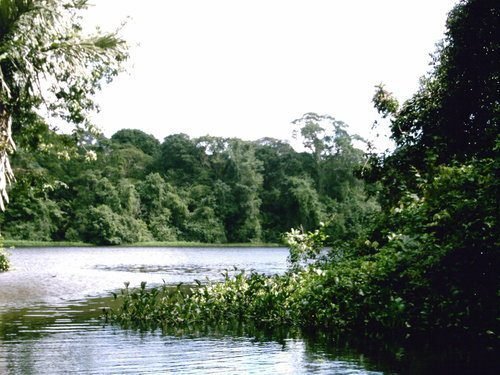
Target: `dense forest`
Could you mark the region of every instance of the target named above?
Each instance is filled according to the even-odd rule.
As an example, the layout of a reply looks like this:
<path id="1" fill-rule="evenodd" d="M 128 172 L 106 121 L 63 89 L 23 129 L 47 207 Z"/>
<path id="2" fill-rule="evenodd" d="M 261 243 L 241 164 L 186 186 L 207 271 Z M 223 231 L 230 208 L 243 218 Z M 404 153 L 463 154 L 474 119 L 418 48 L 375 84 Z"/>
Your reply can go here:
<path id="1" fill-rule="evenodd" d="M 183 133 L 167 136 L 161 143 L 152 136 L 135 129 L 124 129 L 117 132 L 109 139 L 100 134 L 88 132 L 75 135 L 61 135 L 51 130 L 40 117 L 32 115 L 29 133 L 25 126 L 22 134 L 16 134 L 16 121 L 13 127 L 19 148 L 12 158 L 12 166 L 16 179 L 9 193 L 13 201 L 0 217 L 1 234 L 7 239 L 46 241 L 68 241 L 112 245 L 150 241 L 192 241 L 212 243 L 281 242 L 282 234 L 294 227 L 311 230 L 323 222 L 327 223 L 328 233 L 339 242 L 363 230 L 370 217 L 378 208 L 374 195 L 367 195 L 367 183 L 356 177 L 366 160 L 364 153 L 352 144 L 360 139 L 349 134 L 345 124 L 331 117 L 309 113 L 294 122 L 293 129 L 303 141 L 305 152 L 296 152 L 287 142 L 266 138 L 253 142 L 209 136 L 192 139 Z"/>

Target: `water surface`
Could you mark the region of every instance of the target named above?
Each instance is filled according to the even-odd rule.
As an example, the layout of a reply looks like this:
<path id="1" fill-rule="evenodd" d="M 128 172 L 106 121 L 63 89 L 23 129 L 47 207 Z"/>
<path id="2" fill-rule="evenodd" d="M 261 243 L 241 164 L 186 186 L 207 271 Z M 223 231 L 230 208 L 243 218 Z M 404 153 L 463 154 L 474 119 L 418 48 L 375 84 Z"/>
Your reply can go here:
<path id="1" fill-rule="evenodd" d="M 284 272 L 286 265 L 287 250 L 283 248 L 111 248 L 29 248 L 9 250 L 11 256 L 12 270 L 6 273 L 0 273 L 0 309 L 29 307 L 38 304 L 58 305 L 95 296 L 109 295 L 109 292 L 122 287 L 124 282 L 130 282 L 131 287 L 139 286 L 142 281 L 146 281 L 148 285 L 190 283 L 195 279 L 204 280 L 208 278 L 213 281 L 222 279 L 221 273 L 236 268 L 271 274 Z"/>
<path id="2" fill-rule="evenodd" d="M 221 280 L 224 271 L 236 268 L 271 274 L 285 272 L 287 249 L 271 248 L 184 248 L 180 249 L 150 248 L 31 248 L 10 250 L 13 270 L 0 275 L 0 374 L 167 374 L 171 373 L 198 374 L 378 374 L 383 372 L 370 370 L 370 362 L 358 353 L 331 354 L 323 346 L 312 348 L 300 335 L 288 333 L 276 337 L 271 334 L 249 334 L 227 330 L 200 332 L 144 333 L 129 331 L 103 324 L 100 310 L 111 303 L 110 292 L 115 291 L 128 281 L 134 287 L 147 280 L 148 285 L 190 283 L 195 279 Z"/>

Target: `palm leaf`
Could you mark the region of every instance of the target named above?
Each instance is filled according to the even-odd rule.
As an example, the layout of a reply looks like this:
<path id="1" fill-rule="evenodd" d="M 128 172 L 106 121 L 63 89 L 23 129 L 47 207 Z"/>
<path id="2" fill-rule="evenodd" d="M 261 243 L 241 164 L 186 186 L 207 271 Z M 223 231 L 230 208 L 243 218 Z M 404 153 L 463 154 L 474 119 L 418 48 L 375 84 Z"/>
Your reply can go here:
<path id="1" fill-rule="evenodd" d="M 89 112 L 95 108 L 92 96 L 103 80 L 110 81 L 121 69 L 121 63 L 128 57 L 126 43 L 115 33 L 83 35 L 79 12 L 87 7 L 87 0 L 0 0 L 0 209 L 4 210 L 4 202 L 8 201 L 7 186 L 14 178 L 7 155 L 16 149 L 11 135 L 12 107 L 21 100 L 29 104 L 44 103 L 47 109 L 55 114 L 61 114 L 64 119 L 84 124 Z"/>

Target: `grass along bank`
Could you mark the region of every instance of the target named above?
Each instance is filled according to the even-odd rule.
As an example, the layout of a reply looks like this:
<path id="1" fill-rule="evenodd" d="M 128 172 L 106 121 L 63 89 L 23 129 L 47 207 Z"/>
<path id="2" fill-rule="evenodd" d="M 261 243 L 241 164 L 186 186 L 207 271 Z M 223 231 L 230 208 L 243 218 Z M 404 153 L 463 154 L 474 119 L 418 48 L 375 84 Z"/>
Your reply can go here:
<path id="1" fill-rule="evenodd" d="M 17 240 L 3 240 L 2 243 L 5 248 L 18 247 L 175 247 L 220 248 L 242 247 L 243 248 L 263 248 L 261 247 L 272 248 L 283 247 L 283 245 L 274 243 L 226 243 L 220 244 L 196 242 L 181 241 L 165 242 L 140 242 L 128 244 L 102 246 L 83 242 L 57 241 L 39 241 Z"/>
<path id="2" fill-rule="evenodd" d="M 234 247 L 251 248 L 272 248 L 283 247 L 283 244 L 273 243 L 256 242 L 242 243 L 207 243 L 199 242 L 179 241 L 167 242 L 153 241 L 151 242 L 141 242 L 129 244 L 124 244 L 119 246 L 128 247 L 181 247 L 220 248 L 230 248 Z"/>
<path id="3" fill-rule="evenodd" d="M 20 240 L 2 240 L 2 245 L 6 248 L 13 248 L 19 247 L 17 248 L 30 247 L 87 247 L 96 246 L 91 244 L 82 242 L 58 241 L 42 241 Z"/>

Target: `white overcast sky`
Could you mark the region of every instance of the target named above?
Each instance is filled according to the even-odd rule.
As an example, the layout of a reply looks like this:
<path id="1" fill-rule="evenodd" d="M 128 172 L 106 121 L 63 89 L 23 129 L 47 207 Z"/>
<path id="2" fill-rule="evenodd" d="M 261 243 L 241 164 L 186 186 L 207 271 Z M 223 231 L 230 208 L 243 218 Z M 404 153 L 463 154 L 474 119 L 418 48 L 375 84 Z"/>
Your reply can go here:
<path id="1" fill-rule="evenodd" d="M 435 51 L 435 44 L 443 37 L 446 16 L 457 0 L 301 0 L 177 0 L 91 0 L 93 6 L 86 16 L 89 24 L 98 24 L 105 30 L 111 30 L 130 16 L 122 35 L 132 45 L 130 68 L 97 96 L 101 111 L 94 120 L 108 137 L 121 128 L 137 128 L 155 136 L 161 141 L 166 135 L 183 132 L 193 137 L 205 135 L 236 137 L 248 140 L 269 137 L 291 140 L 292 121 L 307 112 L 328 114 L 349 124 L 351 131 L 372 139 L 371 126 L 377 115 L 371 103 L 375 85 L 382 82 L 402 101 L 417 90 L 419 78 L 429 70 L 430 54 Z"/>

